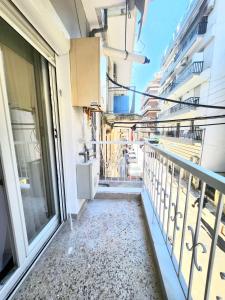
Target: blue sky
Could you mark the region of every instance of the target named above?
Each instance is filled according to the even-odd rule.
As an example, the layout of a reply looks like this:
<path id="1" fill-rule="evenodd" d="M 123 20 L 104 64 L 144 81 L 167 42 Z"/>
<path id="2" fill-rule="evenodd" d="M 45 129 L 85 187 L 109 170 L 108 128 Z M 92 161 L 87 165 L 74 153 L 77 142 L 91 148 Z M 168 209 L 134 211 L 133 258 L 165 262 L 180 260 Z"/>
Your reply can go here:
<path id="1" fill-rule="evenodd" d="M 161 59 L 164 52 L 166 48 L 172 39 L 172 38 L 177 26 L 185 12 L 189 4 L 190 0 L 153 0 L 150 4 L 148 10 L 148 14 L 142 29 L 140 40 L 136 43 L 136 47 L 135 52 L 137 52 L 148 57 L 151 61 L 150 64 L 143 65 L 139 64 L 133 64 L 132 79 L 132 84 L 130 85 L 135 85 L 137 90 L 144 91 L 149 81 L 154 78 L 154 73 L 160 69 Z M 136 111 L 138 112 L 140 108 L 140 102 L 141 96 L 137 95 L 136 98 Z"/>

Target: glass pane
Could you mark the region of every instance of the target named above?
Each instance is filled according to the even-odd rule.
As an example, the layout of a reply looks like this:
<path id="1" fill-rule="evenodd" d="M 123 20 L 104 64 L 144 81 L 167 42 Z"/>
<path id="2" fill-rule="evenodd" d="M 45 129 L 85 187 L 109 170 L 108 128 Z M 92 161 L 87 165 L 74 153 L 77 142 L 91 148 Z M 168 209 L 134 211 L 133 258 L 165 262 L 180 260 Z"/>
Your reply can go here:
<path id="1" fill-rule="evenodd" d="M 14 143 L 15 148 L 20 185 L 26 224 L 28 239 L 30 243 L 55 214 L 54 194 L 52 183 L 52 170 L 50 162 L 50 147 L 47 120 L 44 102 L 42 93 L 43 87 L 41 74 L 42 66 L 41 62 L 42 58 L 29 44 L 23 45 L 23 52 L 17 50 L 16 46 L 6 45 L 1 45 L 3 52 L 9 108 L 10 112 Z M 17 39 L 21 44 L 21 37 L 17 37 L 14 41 L 16 45 Z"/>
<path id="2" fill-rule="evenodd" d="M 9 218 L 6 195 L 5 193 L 4 186 L 3 174 L 2 170 L 1 161 L 0 162 L 0 285 L 4 283 L 3 282 L 6 277 L 12 270 L 15 266 L 15 261 L 13 255 L 13 246 L 12 237 L 9 219 Z"/>

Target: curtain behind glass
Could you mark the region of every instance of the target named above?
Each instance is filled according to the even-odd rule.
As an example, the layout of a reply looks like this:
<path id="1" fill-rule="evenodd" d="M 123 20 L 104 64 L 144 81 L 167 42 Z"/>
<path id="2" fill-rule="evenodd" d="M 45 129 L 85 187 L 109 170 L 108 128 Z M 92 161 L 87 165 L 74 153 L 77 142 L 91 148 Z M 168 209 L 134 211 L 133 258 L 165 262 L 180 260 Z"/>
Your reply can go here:
<path id="1" fill-rule="evenodd" d="M 45 183 L 49 181 L 50 172 L 44 166 L 44 157 L 47 157 L 48 148 L 41 144 L 40 133 L 42 125 L 41 122 L 45 122 L 45 120 L 40 121 L 39 116 L 40 106 L 37 97 L 37 89 L 36 85 L 37 79 L 37 69 L 34 60 L 32 64 L 30 59 L 28 60 L 24 58 L 30 53 L 30 49 L 28 48 L 29 53 L 24 56 L 19 55 L 13 50 L 3 45 L 2 47 L 4 59 L 4 66 L 6 75 L 6 79 L 8 99 L 8 103 L 10 111 L 15 150 L 17 159 L 17 165 L 24 210 L 28 239 L 30 242 L 34 238 L 47 223 L 54 213 L 53 206 L 48 205 L 53 202 L 52 195 L 49 191 L 49 184 L 46 189 Z"/>

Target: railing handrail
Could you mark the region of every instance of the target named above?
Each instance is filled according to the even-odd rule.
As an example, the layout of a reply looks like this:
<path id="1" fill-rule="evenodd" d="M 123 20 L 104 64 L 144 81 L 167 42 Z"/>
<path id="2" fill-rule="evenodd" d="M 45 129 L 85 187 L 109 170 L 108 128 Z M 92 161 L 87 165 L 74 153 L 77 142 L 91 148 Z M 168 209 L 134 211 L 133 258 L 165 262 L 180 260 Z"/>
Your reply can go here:
<path id="1" fill-rule="evenodd" d="M 129 144 L 129 145 L 133 144 L 144 145 L 145 143 L 145 141 L 124 141 L 116 140 L 114 141 L 90 141 L 91 144 L 102 145 L 108 145 L 106 144 L 110 145 L 115 144 L 121 145 L 125 145 Z"/>
<path id="2" fill-rule="evenodd" d="M 209 185 L 220 191 L 225 194 L 225 177 L 222 176 L 212 171 L 208 170 L 201 166 L 194 163 L 175 154 L 169 151 L 164 149 L 160 146 L 156 146 L 145 141 L 120 141 L 116 140 L 118 141 L 90 141 L 91 144 L 101 145 L 105 144 L 116 144 L 125 145 L 129 144 L 148 145 L 154 150 L 167 158 L 171 161 L 175 163 L 175 164 L 191 173 L 195 176 L 198 177 Z"/>
<path id="3" fill-rule="evenodd" d="M 202 142 L 203 136 L 203 132 L 204 134 L 205 129 L 193 129 L 191 128 L 187 130 L 181 130 L 174 128 L 174 129 L 161 132 L 159 132 L 155 133 L 155 135 L 172 138 L 182 138 L 191 140 L 195 141 Z"/>
<path id="4" fill-rule="evenodd" d="M 187 107 L 184 103 L 178 103 L 169 108 L 170 112 L 172 113 Z M 183 102 L 189 103 L 198 104 L 199 102 L 200 97 L 196 97 L 192 96 L 194 97 L 190 97 L 184 100 Z M 188 107 L 194 109 L 192 108 L 196 108 L 194 107 L 188 106 Z"/>
<path id="5" fill-rule="evenodd" d="M 181 71 L 166 87 L 167 88 L 164 88 L 161 94 L 163 95 L 167 95 L 170 92 L 176 87 L 185 82 L 189 76 L 190 75 L 195 74 L 193 75 L 202 73 L 204 61 L 202 60 L 200 61 L 194 61 L 192 62 Z"/>
<path id="6" fill-rule="evenodd" d="M 177 155 L 169 151 L 164 149 L 160 146 L 151 145 L 148 143 L 149 146 L 157 152 L 158 152 L 162 155 L 170 160 L 180 167 L 186 170 L 191 173 L 195 176 L 198 177 L 209 185 L 213 187 L 218 190 L 224 194 L 225 194 L 225 177 L 222 176 L 212 171 L 208 170 L 203 167 L 196 164 Z"/>

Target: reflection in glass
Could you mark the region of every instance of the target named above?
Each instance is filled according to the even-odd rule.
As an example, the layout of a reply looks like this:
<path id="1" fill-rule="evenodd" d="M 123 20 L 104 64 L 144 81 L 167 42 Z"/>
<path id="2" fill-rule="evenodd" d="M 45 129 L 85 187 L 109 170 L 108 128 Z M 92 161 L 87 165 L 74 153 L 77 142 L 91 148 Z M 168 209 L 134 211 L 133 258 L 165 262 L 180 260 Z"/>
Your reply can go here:
<path id="1" fill-rule="evenodd" d="M 26 224 L 27 234 L 30 243 L 55 214 L 54 197 L 52 183 L 52 171 L 50 166 L 49 141 L 48 135 L 49 129 L 47 125 L 46 116 L 45 105 L 43 105 L 41 68 L 43 59 L 33 48 L 19 37 L 14 38 L 14 44 L 9 47 L 4 44 L 1 45 L 3 53 L 4 64 L 9 108 L 10 112 L 14 143 L 17 161 L 17 166 Z M 17 44 L 24 46 L 18 49 Z"/>
<path id="2" fill-rule="evenodd" d="M 3 279 L 8 275 L 15 265 L 12 248 L 12 234 L 11 234 L 9 218 L 8 212 L 7 201 L 5 192 L 4 187 L 3 173 L 2 171 L 1 160 L 0 163 L 0 286 L 3 282 Z"/>

